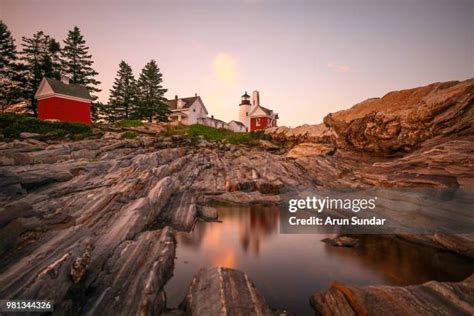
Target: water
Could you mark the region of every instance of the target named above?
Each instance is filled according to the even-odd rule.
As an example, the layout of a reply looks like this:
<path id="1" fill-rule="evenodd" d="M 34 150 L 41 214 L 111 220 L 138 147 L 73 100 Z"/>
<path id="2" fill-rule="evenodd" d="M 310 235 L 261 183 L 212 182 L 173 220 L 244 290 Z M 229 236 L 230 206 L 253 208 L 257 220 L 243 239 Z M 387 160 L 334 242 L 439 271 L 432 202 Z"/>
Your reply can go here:
<path id="1" fill-rule="evenodd" d="M 215 266 L 234 268 L 247 273 L 271 307 L 284 308 L 299 315 L 315 315 L 309 303 L 309 297 L 317 291 L 327 289 L 334 280 L 353 285 L 387 284 L 396 285 L 420 284 L 429 280 L 450 281 L 460 281 L 474 272 L 474 261 L 460 257 L 450 253 L 397 240 L 367 235 L 362 237 L 361 246 L 356 248 L 333 247 L 320 240 L 332 236 L 319 234 L 293 235 L 279 234 L 279 208 L 262 206 L 248 207 L 219 207 L 219 222 L 212 223 L 198 222 L 192 233 L 177 233 L 177 246 L 174 275 L 165 288 L 168 299 L 168 307 L 176 307 L 183 299 L 194 274 L 202 267 Z"/>

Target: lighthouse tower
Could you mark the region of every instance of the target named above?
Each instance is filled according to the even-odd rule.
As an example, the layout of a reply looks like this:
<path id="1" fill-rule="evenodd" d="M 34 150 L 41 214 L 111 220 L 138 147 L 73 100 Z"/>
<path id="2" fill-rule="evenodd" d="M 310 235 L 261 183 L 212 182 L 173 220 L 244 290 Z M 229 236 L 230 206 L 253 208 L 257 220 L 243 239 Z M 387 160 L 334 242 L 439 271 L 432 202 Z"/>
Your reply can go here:
<path id="1" fill-rule="evenodd" d="M 245 91 L 245 94 L 241 96 L 241 102 L 239 106 L 239 121 L 245 125 L 248 128 L 250 124 L 250 112 L 251 108 L 250 97 Z"/>

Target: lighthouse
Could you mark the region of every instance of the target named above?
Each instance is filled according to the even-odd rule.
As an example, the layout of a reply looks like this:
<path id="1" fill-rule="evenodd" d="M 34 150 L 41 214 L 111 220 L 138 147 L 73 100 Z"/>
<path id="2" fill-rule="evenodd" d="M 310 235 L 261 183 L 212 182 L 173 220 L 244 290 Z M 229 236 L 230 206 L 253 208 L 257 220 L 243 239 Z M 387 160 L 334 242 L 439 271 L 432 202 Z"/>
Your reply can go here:
<path id="1" fill-rule="evenodd" d="M 260 96 L 258 91 L 253 91 L 252 98 L 245 91 L 245 94 L 241 96 L 241 101 L 239 105 L 239 119 L 242 124 L 244 124 L 248 131 L 255 131 L 277 126 L 277 121 L 279 117 L 277 113 L 270 109 L 260 105 Z"/>
<path id="2" fill-rule="evenodd" d="M 241 101 L 239 107 L 239 121 L 245 125 L 247 127 L 249 126 L 250 120 L 250 112 L 251 108 L 250 97 L 246 91 L 241 97 Z"/>

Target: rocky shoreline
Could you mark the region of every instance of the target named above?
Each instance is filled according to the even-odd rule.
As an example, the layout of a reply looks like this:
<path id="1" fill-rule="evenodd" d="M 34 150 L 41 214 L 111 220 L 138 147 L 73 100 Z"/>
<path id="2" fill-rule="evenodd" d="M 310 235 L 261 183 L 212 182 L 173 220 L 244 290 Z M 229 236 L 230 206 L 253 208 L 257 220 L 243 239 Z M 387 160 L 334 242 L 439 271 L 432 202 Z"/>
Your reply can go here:
<path id="1" fill-rule="evenodd" d="M 294 144 L 277 151 L 267 145 L 245 146 L 204 142 L 195 145 L 184 137 L 165 138 L 156 133 L 142 133 L 136 139 L 121 139 L 119 132 L 109 131 L 99 138 L 68 142 L 48 143 L 29 138 L 0 144 L 0 298 L 49 298 L 56 302 L 55 309 L 58 314 L 158 314 L 166 311 L 166 296 L 162 288 L 172 276 L 175 252 L 174 231 L 191 231 L 197 218 L 212 219 L 212 210 L 204 210 L 212 202 L 244 204 L 261 203 L 277 203 L 284 188 L 387 187 L 474 187 L 474 136 L 473 129 L 474 79 L 460 83 L 435 84 L 410 93 L 402 92 L 399 100 L 390 94 L 380 106 L 371 101 L 355 107 L 352 121 L 347 113 L 333 115 L 311 136 L 306 132 L 277 129 L 269 132 L 278 140 Z M 457 303 L 459 311 L 472 311 L 472 278 L 458 284 L 434 283 L 407 288 L 370 287 L 362 289 L 342 286 L 312 296 L 313 305 L 321 314 L 336 314 L 351 310 L 353 314 L 373 314 L 380 310 L 362 298 L 369 294 L 381 299 L 387 293 L 424 293 L 429 288 L 451 288 L 450 292 L 440 290 L 432 297 L 443 297 L 438 307 L 451 312 Z M 270 309 L 245 275 L 227 270 L 209 270 L 196 277 L 180 312 L 198 315 L 209 308 L 196 305 L 202 295 L 198 289 L 217 282 L 227 295 L 216 297 L 215 312 L 256 308 L 250 314 L 285 313 Z M 455 252 L 468 257 L 474 257 L 474 235 L 407 235 L 402 238 Z M 412 109 L 424 115 L 420 126 L 408 121 L 414 114 L 406 109 Z M 379 107 L 397 103 L 396 111 L 384 111 Z M 357 300 L 352 300 L 348 292 L 357 294 Z M 471 295 L 463 295 L 461 291 L 470 291 Z"/>

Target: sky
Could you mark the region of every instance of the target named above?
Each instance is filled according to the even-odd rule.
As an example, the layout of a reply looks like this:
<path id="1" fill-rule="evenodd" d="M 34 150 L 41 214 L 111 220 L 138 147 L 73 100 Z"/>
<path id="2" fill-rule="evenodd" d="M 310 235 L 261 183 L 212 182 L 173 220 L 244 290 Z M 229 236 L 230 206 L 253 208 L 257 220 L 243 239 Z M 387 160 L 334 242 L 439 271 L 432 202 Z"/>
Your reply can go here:
<path id="1" fill-rule="evenodd" d="M 6 23 L 21 49 L 21 36 L 30 37 L 34 32 L 42 30 L 61 42 L 75 25 L 79 27 L 93 56 L 94 67 L 99 73 L 97 79 L 101 81 L 99 99 L 106 102 L 121 59 L 130 64 L 136 76 L 149 60 L 155 59 L 162 71 L 168 98 L 193 96 L 198 92 L 211 115 L 226 121 L 237 120 L 240 97 L 246 91 L 260 90 L 261 104 L 280 113 L 279 125 L 294 126 L 320 123 L 328 113 L 347 108 L 368 98 L 382 96 L 390 91 L 425 85 L 434 82 L 474 78 L 474 0 L 361 0 L 293 1 L 259 0 L 184 1 L 136 0 L 0 0 L 0 19 Z"/>

